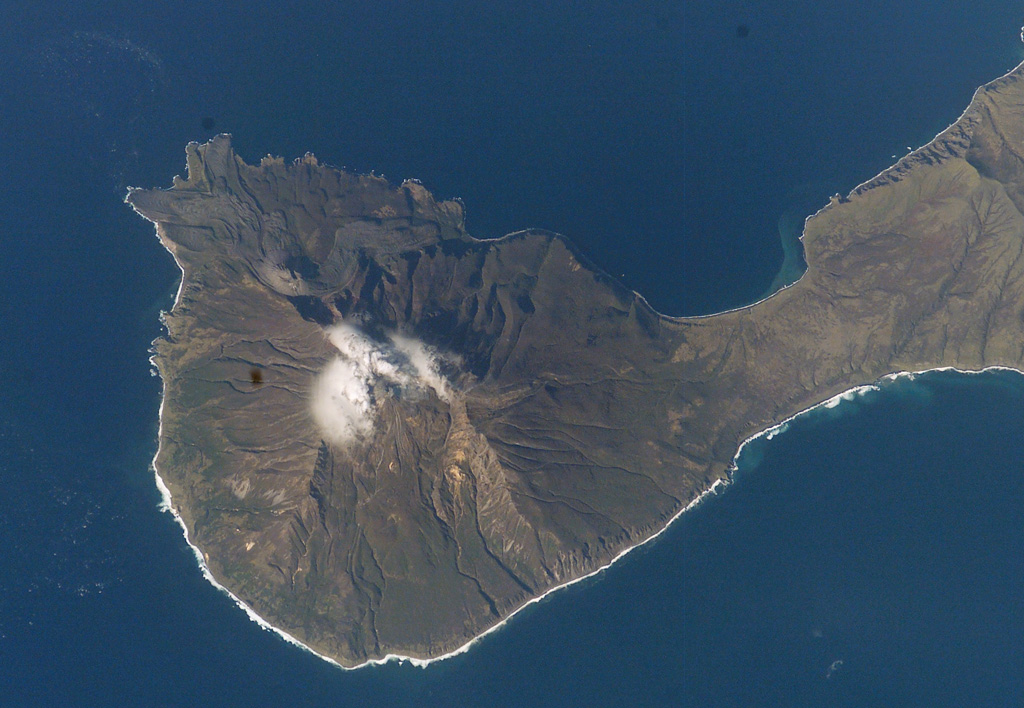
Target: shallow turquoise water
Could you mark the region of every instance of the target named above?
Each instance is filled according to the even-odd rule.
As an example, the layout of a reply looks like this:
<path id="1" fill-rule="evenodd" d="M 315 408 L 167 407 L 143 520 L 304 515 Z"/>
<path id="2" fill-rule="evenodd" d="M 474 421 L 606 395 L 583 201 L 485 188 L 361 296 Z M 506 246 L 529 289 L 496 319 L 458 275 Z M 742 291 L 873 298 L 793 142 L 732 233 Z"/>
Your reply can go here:
<path id="1" fill-rule="evenodd" d="M 203 580 L 172 519 L 160 512 L 148 465 L 155 446 L 158 381 L 148 375 L 147 350 L 175 288 L 177 271 L 146 225 L 120 203 L 126 185 L 165 185 L 184 168 L 183 143 L 226 129 L 249 161 L 269 151 L 293 157 L 311 149 L 330 162 L 423 179 L 441 195 L 465 197 L 475 233 L 489 236 L 530 225 L 568 232 L 599 263 L 670 313 L 705 313 L 757 299 L 782 263 L 778 219 L 869 178 L 908 145 L 920 145 L 958 116 L 975 87 L 1019 62 L 1018 7 L 1011 3 L 863 3 L 840 12 L 791 0 L 781 3 L 659 4 L 491 8 L 472 3 L 371 8 L 306 4 L 282 9 L 219 5 L 197 9 L 112 3 L 99 10 L 45 3 L 13 7 L 0 37 L 0 135 L 8 165 L 0 180 L 0 704 L 87 705 L 958 705 L 1019 703 L 1021 563 L 1021 382 L 1011 375 L 928 377 L 802 420 L 769 444 L 751 446 L 735 485 L 610 571 L 540 603 L 469 653 L 425 671 L 401 665 L 345 674 L 263 632 Z"/>

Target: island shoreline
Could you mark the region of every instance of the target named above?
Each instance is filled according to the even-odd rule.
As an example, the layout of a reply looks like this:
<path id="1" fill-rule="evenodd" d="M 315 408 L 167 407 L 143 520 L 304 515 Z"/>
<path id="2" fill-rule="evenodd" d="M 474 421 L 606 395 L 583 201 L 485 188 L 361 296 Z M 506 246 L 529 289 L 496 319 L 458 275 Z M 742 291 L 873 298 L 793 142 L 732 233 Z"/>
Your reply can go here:
<path id="1" fill-rule="evenodd" d="M 503 619 L 455 649 L 435 657 L 423 658 L 391 653 L 353 666 L 347 666 L 307 645 L 286 631 L 268 622 L 251 607 L 214 577 L 206 561 L 205 553 L 191 541 L 184 519 L 174 506 L 172 494 L 161 476 L 156 463 L 161 450 L 163 435 L 163 415 L 166 398 L 166 382 L 162 380 L 161 400 L 158 413 L 158 445 L 151 464 L 157 488 L 161 495 L 160 511 L 170 513 L 180 528 L 186 543 L 193 552 L 202 575 L 212 586 L 230 598 L 254 623 L 291 644 L 342 670 L 353 671 L 371 666 L 380 666 L 390 663 L 408 664 L 424 669 L 435 663 L 466 653 L 481 640 L 501 629 L 522 611 L 559 591 L 596 576 L 609 568 L 631 552 L 653 542 L 672 527 L 677 520 L 712 496 L 733 483 L 733 474 L 737 471 L 740 457 L 747 445 L 763 438 L 768 441 L 787 430 L 790 423 L 817 410 L 834 408 L 844 401 L 851 401 L 868 392 L 883 390 L 880 384 L 905 378 L 912 381 L 920 375 L 939 372 L 952 373 L 966 376 L 982 374 L 993 371 L 1008 371 L 1024 376 L 1024 371 L 1010 367 L 995 365 L 976 370 L 939 367 L 917 371 L 897 371 L 879 377 L 875 382 L 855 386 L 836 394 L 746 438 L 737 448 L 729 468 L 729 476 L 717 480 L 673 515 L 659 530 L 636 544 L 624 548 L 607 563 L 587 574 L 551 588 L 521 605 Z M 168 249 L 183 275 L 173 305 L 178 304 L 184 286 L 185 272 L 172 251 Z"/>
<path id="2" fill-rule="evenodd" d="M 622 549 L 605 564 L 586 574 L 550 588 L 536 597 L 529 599 L 505 617 L 451 651 L 429 658 L 392 654 L 351 666 L 347 666 L 307 645 L 286 631 L 265 620 L 251 607 L 214 577 L 206 560 L 206 554 L 191 541 L 186 523 L 174 506 L 173 495 L 161 476 L 157 464 L 163 443 L 164 409 L 167 397 L 167 383 L 163 378 L 159 411 L 158 446 L 151 465 L 161 498 L 159 509 L 170 513 L 181 528 L 187 544 L 192 550 L 203 575 L 213 586 L 230 597 L 254 622 L 264 629 L 273 632 L 286 641 L 341 669 L 352 670 L 391 663 L 407 663 L 422 668 L 467 652 L 480 640 L 500 629 L 523 610 L 560 590 L 595 576 L 609 568 L 633 550 L 650 543 L 667 531 L 682 515 L 732 483 L 741 455 L 748 444 L 762 438 L 770 440 L 787 429 L 789 423 L 820 408 L 833 408 L 845 400 L 852 400 L 868 391 L 881 391 L 883 383 L 935 372 L 949 372 L 965 375 L 974 375 L 994 371 L 1011 371 L 1024 376 L 1024 370 L 1001 365 L 995 365 L 974 369 L 963 369 L 947 366 L 911 371 L 897 371 L 882 375 L 871 383 L 854 386 L 793 414 L 784 419 L 745 438 L 737 447 L 726 477 L 718 479 L 671 516 L 657 531 L 635 544 Z M 967 107 L 957 119 L 925 144 L 851 190 L 848 195 L 855 195 L 932 144 L 961 122 L 974 109 L 976 96 L 988 86 L 1005 78 L 1024 66 L 1023 62 L 1017 67 L 978 88 Z M 803 280 L 807 270 L 800 278 L 754 303 L 713 314 L 692 316 L 658 315 L 675 320 L 696 320 L 748 309 L 778 295 Z M 161 235 L 159 223 L 147 218 L 132 205 L 133 210 L 156 226 L 158 239 L 172 257 L 182 274 L 172 309 L 178 307 L 184 290 L 186 274 L 183 265 Z M 834 199 L 805 219 L 805 235 L 807 222 L 835 204 Z M 632 291 L 646 305 L 648 301 L 639 293 Z M 135 188 L 128 188 L 129 197 Z"/>
<path id="3" fill-rule="evenodd" d="M 286 631 L 270 623 L 214 577 L 206 561 L 204 552 L 190 540 L 187 527 L 180 513 L 174 508 L 172 495 L 156 467 L 156 460 L 160 451 L 160 443 L 151 465 L 157 487 L 161 494 L 160 511 L 170 513 L 181 529 L 186 543 L 193 552 L 202 575 L 215 588 L 226 595 L 255 623 L 265 630 L 275 634 L 285 641 L 345 671 L 353 671 L 371 666 L 381 666 L 389 663 L 408 664 L 425 669 L 431 665 L 466 653 L 481 640 L 501 629 L 522 611 L 561 590 L 594 577 L 608 569 L 632 551 L 651 543 L 671 528 L 685 513 L 694 509 L 711 496 L 716 496 L 733 482 L 733 475 L 738 469 L 739 458 L 747 445 L 764 438 L 766 442 L 787 430 L 790 423 L 823 408 L 828 409 L 835 408 L 844 401 L 849 402 L 868 392 L 883 392 L 882 383 L 906 379 L 911 381 L 922 375 L 934 373 L 952 373 L 964 376 L 978 375 L 996 371 L 1009 371 L 1024 377 L 1024 371 L 1010 367 L 996 365 L 974 370 L 966 370 L 953 367 L 940 367 L 915 371 L 898 371 L 881 376 L 875 382 L 852 387 L 786 418 L 782 421 L 747 438 L 738 447 L 729 469 L 729 477 L 719 479 L 680 509 L 655 533 L 636 544 L 623 549 L 606 564 L 587 574 L 551 588 L 520 606 L 503 619 L 455 649 L 435 657 L 425 658 L 396 654 L 390 654 L 352 666 L 347 666 L 307 645 Z M 162 432 L 165 391 L 162 395 L 159 412 L 161 433 Z"/>
<path id="4" fill-rule="evenodd" d="M 979 86 L 973 93 L 967 106 L 955 120 L 925 143 L 901 157 L 897 161 L 848 191 L 845 198 L 861 193 L 864 188 L 897 168 L 906 161 L 932 145 L 964 119 L 974 107 L 977 96 L 989 86 L 1006 78 L 1024 67 L 1024 60 L 1003 74 Z M 661 315 L 675 319 L 687 319 L 700 320 L 748 310 L 776 296 L 801 282 L 806 275 L 807 268 L 804 273 L 796 280 L 751 303 L 709 314 L 684 316 L 675 316 Z M 804 221 L 804 234 L 806 231 L 806 223 L 832 207 L 839 195 L 837 192 L 829 201 L 816 211 L 806 217 Z M 635 295 L 650 307 L 641 293 L 633 291 Z M 1024 28 L 1022 28 L 1022 41 L 1024 41 Z M 803 244 L 803 234 L 798 240 Z"/>

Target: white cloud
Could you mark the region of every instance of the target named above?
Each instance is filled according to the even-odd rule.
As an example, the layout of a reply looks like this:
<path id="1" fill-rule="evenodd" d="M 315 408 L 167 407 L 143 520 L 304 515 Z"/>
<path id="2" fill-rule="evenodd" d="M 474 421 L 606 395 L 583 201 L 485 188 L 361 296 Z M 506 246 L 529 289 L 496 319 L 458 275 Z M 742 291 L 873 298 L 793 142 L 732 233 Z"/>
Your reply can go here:
<path id="1" fill-rule="evenodd" d="M 448 384 L 440 372 L 439 355 L 418 340 L 397 334 L 391 334 L 387 342 L 376 341 L 353 325 L 343 323 L 326 329 L 326 335 L 339 354 L 326 365 L 314 382 L 311 411 L 326 440 L 342 447 L 371 433 L 374 425 L 376 403 L 373 396 L 374 386 L 380 382 L 386 383 L 396 396 L 411 390 L 423 394 L 428 389 L 443 401 L 450 401 L 451 393 Z"/>
<path id="2" fill-rule="evenodd" d="M 317 379 L 314 387 L 312 401 L 312 413 L 324 436 L 330 442 L 343 445 L 370 432 L 372 428 L 372 421 L 368 379 L 355 362 L 337 357 L 328 363 Z"/>
<path id="3" fill-rule="evenodd" d="M 390 337 L 395 349 L 404 355 L 413 369 L 420 383 L 430 387 L 440 399 L 446 402 L 450 400 L 450 393 L 446 381 L 440 373 L 439 356 L 420 341 L 397 334 L 392 334 Z"/>

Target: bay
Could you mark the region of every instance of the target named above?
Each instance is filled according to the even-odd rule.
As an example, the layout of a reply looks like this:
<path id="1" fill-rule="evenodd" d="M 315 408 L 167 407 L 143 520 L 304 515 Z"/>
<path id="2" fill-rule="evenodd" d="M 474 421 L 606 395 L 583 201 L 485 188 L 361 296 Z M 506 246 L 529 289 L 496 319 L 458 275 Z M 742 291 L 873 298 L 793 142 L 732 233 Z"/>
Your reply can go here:
<path id="1" fill-rule="evenodd" d="M 1012 610 L 1021 595 L 1020 382 L 1010 374 L 926 377 L 806 418 L 769 443 L 750 447 L 733 486 L 604 574 L 549 598 L 467 653 L 426 670 L 396 665 L 344 673 L 262 631 L 203 580 L 173 521 L 160 511 L 148 466 L 155 447 L 159 386 L 145 358 L 176 285 L 177 271 L 145 225 L 120 203 L 127 185 L 164 186 L 184 168 L 183 143 L 227 130 L 250 162 L 269 152 L 292 158 L 311 150 L 326 161 L 397 178 L 418 177 L 441 196 L 465 198 L 472 232 L 486 237 L 533 225 L 567 233 L 599 264 L 671 314 L 704 314 L 756 300 L 769 290 L 784 258 L 780 238 L 837 191 L 846 192 L 954 121 L 976 88 L 1022 60 L 1017 4 L 875 0 L 834 9 L 803 0 L 774 3 L 572 3 L 198 4 L 10 2 L 0 41 L 0 140 L 8 166 L 0 175 L 0 701 L 12 705 L 629 705 L 950 705 L 1020 702 L 1020 626 Z"/>

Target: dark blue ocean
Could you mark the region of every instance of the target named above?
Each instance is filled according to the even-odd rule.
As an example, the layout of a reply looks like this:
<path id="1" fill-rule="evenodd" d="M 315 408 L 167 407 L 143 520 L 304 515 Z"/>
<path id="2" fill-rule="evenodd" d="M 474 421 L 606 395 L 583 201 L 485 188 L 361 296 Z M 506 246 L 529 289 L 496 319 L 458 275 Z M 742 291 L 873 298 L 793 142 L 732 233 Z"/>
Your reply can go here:
<path id="1" fill-rule="evenodd" d="M 160 512 L 149 463 L 156 445 L 159 381 L 151 376 L 146 352 L 177 285 L 178 272 L 146 224 L 121 203 L 127 185 L 165 186 L 184 169 L 184 143 L 229 131 L 242 157 L 317 155 L 327 162 L 394 178 L 418 177 L 440 196 L 464 198 L 473 234 L 489 237 L 532 225 L 566 233 L 596 261 L 669 314 L 704 314 L 754 301 L 775 286 L 788 244 L 787 275 L 800 272 L 794 242 L 804 216 L 928 140 L 960 115 L 975 88 L 1024 60 L 1019 2 L 944 0 L 641 2 L 417 2 L 159 3 L 142 0 L 96 4 L 6 0 L 0 28 L 0 688 L 0 706 L 993 706 L 1024 705 L 1024 377 L 1006 373 L 923 376 L 797 420 L 784 435 L 747 447 L 734 484 L 612 569 L 532 607 L 468 653 L 424 670 L 400 664 L 343 673 L 262 630 L 204 580 L 173 519 Z"/>

